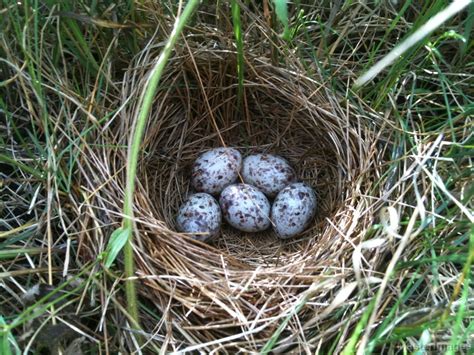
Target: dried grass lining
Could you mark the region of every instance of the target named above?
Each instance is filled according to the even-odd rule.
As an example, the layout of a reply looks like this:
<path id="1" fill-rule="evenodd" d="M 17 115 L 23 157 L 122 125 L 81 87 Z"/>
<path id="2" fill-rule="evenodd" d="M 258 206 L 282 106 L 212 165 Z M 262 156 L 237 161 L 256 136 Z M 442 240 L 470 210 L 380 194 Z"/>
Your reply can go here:
<path id="1" fill-rule="evenodd" d="M 324 310 L 341 287 L 354 280 L 351 260 L 355 244 L 374 221 L 374 200 L 365 196 L 374 193 L 372 184 L 378 178 L 379 160 L 376 144 L 377 125 L 331 92 L 320 79 L 301 76 L 296 68 L 280 69 L 261 59 L 247 58 L 244 109 L 239 111 L 237 103 L 235 54 L 222 50 L 204 50 L 195 48 L 173 59 L 162 82 L 146 132 L 135 202 L 135 213 L 138 229 L 135 248 L 141 294 L 149 299 L 163 316 L 160 324 L 146 323 L 147 315 L 143 314 L 146 330 L 158 336 L 168 336 L 169 349 L 192 349 L 194 344 L 204 350 L 207 342 L 213 342 L 223 349 L 259 350 L 282 322 L 305 298 L 308 302 L 289 322 L 280 339 L 280 349 L 293 342 L 314 342 L 337 331 L 339 327 Z M 175 232 L 174 216 L 179 205 L 190 192 L 189 183 L 190 168 L 197 155 L 205 149 L 222 145 L 222 141 L 228 146 L 237 147 L 244 153 L 265 151 L 280 154 L 289 160 L 301 179 L 315 188 L 319 199 L 318 215 L 313 224 L 300 238 L 292 241 L 279 241 L 272 232 L 245 234 L 224 226 L 221 238 L 211 245 L 195 242 Z M 91 204 L 101 211 L 101 219 L 118 226 L 125 179 L 126 146 L 136 115 L 137 105 L 157 49 L 149 48 L 132 65 L 124 82 L 123 101 L 128 103 L 101 138 L 103 145 L 84 174 L 98 177 L 97 191 Z M 86 233 L 83 239 L 85 250 L 96 256 L 105 246 Z M 374 271 L 380 256 L 368 253 L 366 272 Z"/>

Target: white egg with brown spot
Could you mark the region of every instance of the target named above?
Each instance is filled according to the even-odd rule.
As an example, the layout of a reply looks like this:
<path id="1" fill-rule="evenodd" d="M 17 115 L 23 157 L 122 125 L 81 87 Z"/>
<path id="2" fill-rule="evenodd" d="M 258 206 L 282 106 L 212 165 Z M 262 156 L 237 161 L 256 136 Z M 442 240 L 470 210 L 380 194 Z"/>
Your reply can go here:
<path id="1" fill-rule="evenodd" d="M 247 184 L 235 184 L 227 187 L 222 191 L 219 201 L 224 218 L 229 224 L 235 228 L 245 232 L 257 232 L 266 230 L 270 225 L 270 204 L 266 196 L 259 190 L 255 187 Z"/>
<path id="2" fill-rule="evenodd" d="M 188 233 L 194 239 L 202 241 L 208 241 L 219 236 L 220 232 L 222 217 L 220 208 L 218 202 L 211 195 L 204 193 L 197 193 L 192 195 L 183 203 L 179 209 L 176 220 L 177 227 L 180 232 Z"/>
<path id="3" fill-rule="evenodd" d="M 274 201 L 271 211 L 271 218 L 273 222 L 273 227 L 278 237 L 282 239 L 286 239 L 296 236 L 304 231 L 308 226 L 315 214 L 316 210 L 316 195 L 312 188 L 303 183 L 294 183 L 287 186 L 279 192 Z"/>
<path id="4" fill-rule="evenodd" d="M 216 148 L 205 152 L 197 158 L 192 168 L 191 185 L 199 192 L 203 192 L 216 195 L 220 193 L 225 187 L 233 183 L 237 180 L 242 164 L 242 158 L 240 152 L 233 148 Z"/>
<path id="5" fill-rule="evenodd" d="M 286 186 L 292 183 L 296 182 L 296 175 L 294 170 L 290 165 L 287 160 L 279 156 L 270 154 L 255 154 L 246 157 L 243 161 L 242 168 L 242 177 L 245 183 L 255 186 L 268 196 L 268 197 L 273 198 Z"/>

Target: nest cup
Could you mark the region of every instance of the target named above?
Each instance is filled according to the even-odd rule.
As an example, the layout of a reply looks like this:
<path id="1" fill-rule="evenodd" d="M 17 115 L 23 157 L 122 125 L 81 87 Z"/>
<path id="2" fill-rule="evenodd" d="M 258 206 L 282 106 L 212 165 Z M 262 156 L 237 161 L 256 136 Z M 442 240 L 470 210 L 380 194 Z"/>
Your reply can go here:
<path id="1" fill-rule="evenodd" d="M 247 57 L 243 97 L 239 99 L 236 72 L 235 53 L 223 50 L 192 49 L 176 56 L 168 66 L 156 95 L 145 133 L 134 203 L 138 231 L 134 247 L 141 294 L 162 314 L 163 321 L 156 325 L 143 314 L 145 328 L 154 333 L 170 337 L 170 349 L 212 349 L 205 344 L 211 341 L 223 350 L 259 351 L 291 311 L 296 309 L 303 299 L 311 300 L 290 319 L 274 349 L 284 350 L 302 340 L 316 342 L 314 327 L 330 327 L 330 315 L 324 313 L 325 306 L 343 284 L 355 276 L 343 271 L 351 262 L 354 243 L 374 220 L 365 196 L 369 194 L 371 177 L 377 174 L 377 156 L 374 152 L 374 124 L 333 93 L 320 77 L 305 77 L 297 67 L 280 68 L 263 59 Z M 191 192 L 190 183 L 191 166 L 199 154 L 208 149 L 225 145 L 239 149 L 243 156 L 261 151 L 284 156 L 296 170 L 298 178 L 313 187 L 317 195 L 317 216 L 301 236 L 290 240 L 279 240 L 271 229 L 260 233 L 244 233 L 224 224 L 220 238 L 207 245 L 176 232 L 175 216 L 180 205 Z M 149 48 L 131 67 L 124 82 L 124 108 L 120 114 L 120 123 L 109 125 L 109 139 L 120 145 L 127 144 L 137 116 L 139 100 L 157 52 Z M 123 148 L 106 154 L 110 172 L 110 182 L 98 194 L 105 194 L 111 187 L 120 200 L 125 184 L 125 177 L 126 153 Z M 106 209 L 111 222 L 120 222 L 118 204 Z"/>
<path id="2" fill-rule="evenodd" d="M 313 187 L 318 197 L 317 216 L 303 234 L 289 242 L 278 239 L 271 228 L 261 233 L 246 233 L 235 229 L 223 223 L 221 236 L 212 242 L 212 246 L 219 250 L 219 254 L 237 258 L 241 262 L 251 267 L 261 265 L 276 266 L 309 247 L 324 225 L 325 219 L 332 215 L 343 198 L 348 173 L 342 164 L 347 164 L 347 153 L 341 144 L 343 138 L 326 133 L 335 122 L 330 121 L 329 102 L 312 108 L 312 104 L 306 101 L 310 83 L 288 72 L 265 63 L 256 63 L 254 68 L 260 75 L 248 78 L 245 88 L 246 99 L 240 107 L 235 83 L 233 57 L 210 61 L 206 59 L 193 58 L 196 63 L 197 69 L 190 58 L 182 60 L 183 68 L 172 75 L 176 81 L 172 84 L 163 101 L 158 97 L 146 136 L 149 154 L 140 164 L 140 179 L 147 182 L 147 193 L 153 207 L 153 215 L 165 222 L 170 231 L 176 231 L 175 218 L 178 208 L 193 191 L 190 185 L 192 164 L 201 153 L 212 148 L 225 146 L 237 148 L 244 157 L 249 154 L 262 152 L 277 154 L 286 158 L 295 169 L 299 180 Z"/>

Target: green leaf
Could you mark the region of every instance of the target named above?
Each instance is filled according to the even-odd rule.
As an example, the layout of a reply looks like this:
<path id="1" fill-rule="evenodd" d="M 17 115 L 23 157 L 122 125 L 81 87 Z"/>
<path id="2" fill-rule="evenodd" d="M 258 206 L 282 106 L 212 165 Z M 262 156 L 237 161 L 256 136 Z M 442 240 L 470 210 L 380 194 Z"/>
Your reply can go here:
<path id="1" fill-rule="evenodd" d="M 291 38 L 291 32 L 289 28 L 288 11 L 287 3 L 289 3 L 285 0 L 273 0 L 276 15 L 279 20 L 283 25 L 284 27 L 284 31 L 282 35 L 281 35 L 283 39 L 288 40 L 292 39 Z"/>
<path id="2" fill-rule="evenodd" d="M 128 229 L 119 228 L 113 232 L 110 238 L 106 251 L 106 256 L 105 265 L 108 269 L 115 260 L 118 254 L 129 240 L 130 232 Z"/>

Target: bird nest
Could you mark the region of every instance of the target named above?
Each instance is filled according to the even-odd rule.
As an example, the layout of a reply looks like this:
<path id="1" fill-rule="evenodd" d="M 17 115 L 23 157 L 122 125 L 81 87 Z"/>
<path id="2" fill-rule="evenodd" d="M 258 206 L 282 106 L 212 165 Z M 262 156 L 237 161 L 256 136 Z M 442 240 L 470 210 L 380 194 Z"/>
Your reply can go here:
<path id="1" fill-rule="evenodd" d="M 333 335 L 341 325 L 341 313 L 336 317 L 333 311 L 342 305 L 333 303 L 334 296 L 355 278 L 353 267 L 353 252 L 375 220 L 374 198 L 382 187 L 373 186 L 379 175 L 381 155 L 378 151 L 378 122 L 330 90 L 328 83 L 316 74 L 309 79 L 295 66 L 278 66 L 265 59 L 246 55 L 246 69 L 242 95 L 239 99 L 235 52 L 220 48 L 211 49 L 189 43 L 187 49 L 177 53 L 168 65 L 156 94 L 145 132 L 139 164 L 134 204 L 136 223 L 134 247 L 139 293 L 160 316 L 159 322 L 145 313 L 141 315 L 143 328 L 169 350 L 261 351 L 270 338 L 275 340 L 273 351 L 302 350 L 299 346 L 316 346 L 323 337 Z M 219 238 L 209 244 L 194 240 L 176 231 L 175 217 L 179 206 L 192 191 L 190 185 L 191 166 L 199 154 L 207 149 L 221 146 L 236 147 L 244 156 L 251 153 L 266 152 L 281 155 L 295 168 L 298 178 L 314 188 L 318 202 L 316 216 L 304 233 L 294 239 L 281 240 L 270 230 L 258 233 L 244 233 L 224 224 Z M 103 133 L 93 163 L 86 166 L 85 176 L 96 176 L 97 183 L 90 203 L 98 211 L 96 217 L 112 229 L 119 225 L 125 184 L 127 147 L 136 120 L 141 95 L 159 49 L 149 46 L 131 65 L 124 81 L 122 107 Z M 82 255 L 95 256 L 105 248 L 108 236 L 85 233 L 82 239 Z M 365 253 L 364 273 L 368 275 L 374 272 L 381 257 L 377 254 Z M 350 312 L 343 306 L 338 312 Z"/>

